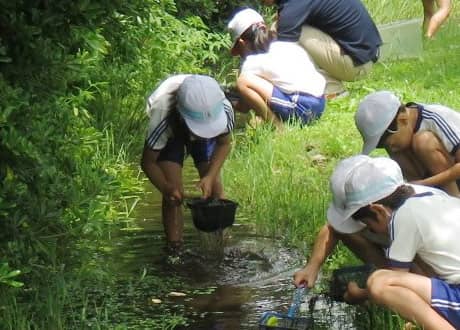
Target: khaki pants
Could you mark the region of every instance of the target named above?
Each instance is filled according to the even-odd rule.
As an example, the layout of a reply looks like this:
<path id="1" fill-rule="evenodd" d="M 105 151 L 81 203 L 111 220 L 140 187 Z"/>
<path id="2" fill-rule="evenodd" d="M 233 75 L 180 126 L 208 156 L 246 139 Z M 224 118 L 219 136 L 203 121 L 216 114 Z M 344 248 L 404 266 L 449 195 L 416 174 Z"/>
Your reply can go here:
<path id="1" fill-rule="evenodd" d="M 326 87 L 325 94 L 339 93 L 345 91 L 342 81 L 352 81 L 361 79 L 369 73 L 374 62 L 370 61 L 360 66 L 355 66 L 350 56 L 344 54 L 339 45 L 327 34 L 311 26 L 304 25 L 300 37 L 299 42 L 306 50 L 318 68 L 320 73 L 326 78 Z"/>

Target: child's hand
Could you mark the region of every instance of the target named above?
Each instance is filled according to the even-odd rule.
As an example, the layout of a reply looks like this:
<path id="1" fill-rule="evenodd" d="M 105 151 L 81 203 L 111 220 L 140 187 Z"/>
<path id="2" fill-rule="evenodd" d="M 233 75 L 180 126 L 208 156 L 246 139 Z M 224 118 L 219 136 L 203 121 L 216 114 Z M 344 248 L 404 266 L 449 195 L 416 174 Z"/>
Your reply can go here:
<path id="1" fill-rule="evenodd" d="M 308 265 L 302 269 L 294 273 L 294 283 L 296 287 L 298 287 L 303 284 L 304 285 L 309 288 L 312 288 L 317 280 L 318 272 L 313 269 Z"/>
<path id="2" fill-rule="evenodd" d="M 211 197 L 212 192 L 213 182 L 214 181 L 211 177 L 207 176 L 204 176 L 200 181 L 197 186 L 201 189 L 202 193 L 202 197 L 205 199 Z"/>
<path id="3" fill-rule="evenodd" d="M 353 281 L 352 281 L 348 283 L 347 290 L 344 295 L 344 299 L 347 303 L 352 304 L 359 304 L 363 302 L 368 298 L 368 294 L 367 289 L 363 289 L 359 287 L 357 283 Z"/>

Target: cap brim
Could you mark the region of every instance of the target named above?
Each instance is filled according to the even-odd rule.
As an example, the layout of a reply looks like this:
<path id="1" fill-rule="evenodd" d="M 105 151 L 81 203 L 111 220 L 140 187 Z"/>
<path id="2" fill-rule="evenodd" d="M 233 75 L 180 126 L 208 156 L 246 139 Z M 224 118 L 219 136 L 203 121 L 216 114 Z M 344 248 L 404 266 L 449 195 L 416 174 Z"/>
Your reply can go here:
<path id="1" fill-rule="evenodd" d="M 186 124 L 193 134 L 199 137 L 208 139 L 213 138 L 222 134 L 226 132 L 227 124 L 227 116 L 224 108 L 224 104 L 222 103 L 222 109 L 218 115 L 214 120 L 210 120 L 204 123 L 195 121 L 189 118 L 184 117 Z"/>
<path id="2" fill-rule="evenodd" d="M 366 227 L 364 223 L 355 220 L 350 216 L 359 209 L 352 209 L 344 211 L 338 209 L 334 204 L 335 203 L 330 203 L 329 207 L 327 211 L 327 215 L 328 221 L 333 228 L 340 233 L 349 234 L 355 233 L 360 231 Z"/>
<path id="3" fill-rule="evenodd" d="M 379 142 L 381 138 L 381 136 L 373 136 L 364 143 L 361 154 L 367 155 L 371 153 L 374 149 L 376 149 Z"/>

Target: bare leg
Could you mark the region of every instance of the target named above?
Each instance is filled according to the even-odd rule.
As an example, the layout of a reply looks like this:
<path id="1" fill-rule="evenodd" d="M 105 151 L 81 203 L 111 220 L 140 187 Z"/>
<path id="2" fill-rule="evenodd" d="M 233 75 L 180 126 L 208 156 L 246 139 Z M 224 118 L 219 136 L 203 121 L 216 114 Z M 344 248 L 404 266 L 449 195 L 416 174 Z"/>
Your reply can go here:
<path id="1" fill-rule="evenodd" d="M 224 198 L 224 191 L 221 179 L 221 177 L 220 172 L 218 176 L 216 179 L 213 184 L 212 188 L 212 192 L 211 196 L 214 198 Z M 197 168 L 200 178 L 204 177 L 208 171 L 210 163 L 206 162 L 207 163 L 198 163 Z"/>
<path id="2" fill-rule="evenodd" d="M 361 260 L 365 263 L 369 263 L 374 265 L 378 268 L 383 268 L 387 266 L 387 260 L 384 255 L 383 249 L 376 244 L 370 241 L 361 234 L 342 234 L 336 233 L 337 237 Z M 360 303 L 368 298 L 368 294 L 367 289 L 360 288 L 355 282 L 349 282 L 344 298 L 349 303 Z M 421 275 L 428 276 L 433 276 L 434 272 L 431 267 L 424 262 L 417 256 L 416 257 L 411 272 Z"/>
<path id="3" fill-rule="evenodd" d="M 257 116 L 259 116 L 265 121 L 273 123 L 276 127 L 280 128 L 282 127 L 282 123 L 279 118 L 275 115 L 269 107 L 267 102 L 271 97 L 273 89 L 273 85 L 265 79 L 252 74 L 240 75 L 237 82 L 237 86 L 241 96 L 242 96 L 247 104 L 253 109 Z"/>
<path id="4" fill-rule="evenodd" d="M 433 0 L 422 0 L 424 16 L 423 23 L 423 27 L 425 31 L 426 31 L 429 25 L 431 19 L 434 14 L 435 10 L 435 1 Z"/>
<path id="5" fill-rule="evenodd" d="M 400 314 L 408 321 L 416 321 L 424 330 L 432 330 L 436 329 L 441 330 L 454 329 L 449 322 L 437 313 L 431 306 L 431 282 L 430 278 L 402 271 L 378 270 L 371 275 L 368 280 L 367 285 L 370 294 L 373 301 L 379 304 L 383 305 Z"/>
<path id="6" fill-rule="evenodd" d="M 414 135 L 412 143 L 412 148 L 417 158 L 425 169 L 426 168 L 430 175 L 435 175 L 450 168 L 455 164 L 453 159 L 449 154 L 437 136 L 431 132 L 425 131 Z M 458 196 L 460 192 L 455 181 L 452 181 L 440 186 L 442 188 L 451 195 Z"/>
<path id="7" fill-rule="evenodd" d="M 163 197 L 162 202 L 162 220 L 167 240 L 170 245 L 180 245 L 183 240 L 183 217 L 181 204 L 175 201 L 169 200 Z M 167 181 L 171 183 L 181 191 L 183 191 L 182 180 L 182 167 L 176 163 L 168 161 L 163 161 L 158 163 L 159 166 L 163 172 Z"/>
<path id="8" fill-rule="evenodd" d="M 405 150 L 402 152 L 393 153 L 388 150 L 386 151 L 392 159 L 396 161 L 401 168 L 404 177 L 407 181 L 411 181 L 420 180 L 427 177 L 429 174 L 426 168 L 424 168 L 413 152 L 410 150 Z"/>
<path id="9" fill-rule="evenodd" d="M 429 38 L 433 37 L 440 27 L 447 19 L 452 9 L 452 0 L 436 0 L 436 3 L 439 10 L 435 11 L 435 0 L 422 0 L 424 11 L 424 19 L 423 26 L 426 31 L 425 35 Z"/>

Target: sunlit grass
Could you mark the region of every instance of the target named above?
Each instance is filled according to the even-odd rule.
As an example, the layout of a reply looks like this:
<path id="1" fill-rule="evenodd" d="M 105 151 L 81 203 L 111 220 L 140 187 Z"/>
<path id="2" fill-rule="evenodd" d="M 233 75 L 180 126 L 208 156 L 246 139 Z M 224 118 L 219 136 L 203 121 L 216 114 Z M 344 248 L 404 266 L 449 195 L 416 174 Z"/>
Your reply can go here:
<path id="1" fill-rule="evenodd" d="M 330 199 L 327 179 L 338 160 L 359 152 L 361 144 L 360 138 L 354 126 L 353 116 L 360 99 L 371 90 L 390 89 L 396 91 L 407 101 L 438 102 L 460 109 L 460 99 L 456 96 L 460 80 L 459 14 L 454 14 L 438 33 L 436 40 L 424 42 L 425 51 L 420 58 L 396 62 L 378 63 L 367 80 L 346 84 L 351 96 L 329 103 L 323 118 L 311 127 L 301 128 L 293 126 L 280 133 L 275 133 L 268 126 L 238 133 L 233 153 L 225 164 L 224 178 L 227 196 L 239 202 L 241 211 L 247 216 L 243 221 L 252 222 L 259 232 L 283 239 L 286 244 L 296 245 L 307 253 L 319 227 L 326 221 L 325 212 Z M 138 95 L 125 96 L 125 77 L 121 73 L 118 81 L 110 81 L 114 86 L 113 99 L 94 101 L 96 108 L 104 106 L 106 111 L 99 116 L 97 134 L 93 136 L 90 131 L 81 132 L 82 138 L 77 142 L 88 148 L 81 148 L 81 159 L 69 185 L 67 200 L 76 204 L 65 205 L 64 221 L 68 220 L 69 232 L 43 237 L 38 233 L 32 237 L 37 250 L 29 251 L 31 255 L 49 255 L 44 259 L 52 261 L 52 265 L 43 264 L 36 256 L 31 257 L 21 279 L 26 285 L 19 294 L 18 289 L 7 287 L 1 290 L 0 316 L 2 329 L 40 329 L 103 328 L 124 328 L 122 320 L 118 326 L 111 323 L 112 314 L 117 314 L 117 308 L 112 299 L 118 292 L 112 292 L 113 279 L 98 259 L 85 260 L 84 254 L 92 248 L 88 241 L 102 236 L 107 237 L 110 230 L 106 225 L 121 220 L 128 221 L 142 191 L 137 169 L 133 169 L 133 163 L 137 164 L 142 145 L 142 134 L 139 122 L 145 120 L 140 105 L 143 101 L 140 97 L 152 76 L 146 73 L 139 82 Z M 378 24 L 396 20 L 423 16 L 421 1 L 367 0 L 366 5 Z M 78 255 L 79 265 L 63 265 L 57 262 L 64 240 L 59 241 L 59 235 L 72 235 L 71 230 L 84 234 L 77 251 L 67 252 Z M 174 324 L 181 324 L 186 321 L 167 310 L 160 310 L 154 315 L 160 315 L 156 326 L 173 328 Z M 353 257 L 343 248 L 339 248 L 337 253 L 329 259 L 327 267 L 333 268 L 349 262 Z M 92 288 L 103 283 L 108 285 L 99 292 L 90 293 L 77 289 L 78 280 L 93 279 Z M 19 238 L 10 250 L 11 256 L 31 249 Z M 394 321 L 394 314 L 388 313 L 382 318 L 389 325 L 386 329 L 398 328 L 401 320 Z M 108 121 L 115 115 L 123 121 L 114 134 Z M 42 281 L 28 282 L 32 275 L 40 271 L 50 276 Z M 157 289 L 166 279 L 156 279 L 145 287 Z M 145 66 L 156 72 L 158 65 L 149 64 Z M 96 306 L 95 298 L 105 297 Z M 65 266 L 66 279 L 61 272 Z M 150 324 L 144 328 L 156 328 Z M 160 57 L 166 62 L 170 58 Z"/>
<path id="2" fill-rule="evenodd" d="M 400 20 L 419 17 L 423 17 L 423 12 L 422 1 L 412 1 L 390 0 L 362 0 L 371 15 L 374 21 L 378 24 L 388 23 Z"/>
<path id="3" fill-rule="evenodd" d="M 331 172 L 338 160 L 359 153 L 362 143 L 360 136 L 354 124 L 354 114 L 361 99 L 371 91 L 386 89 L 394 91 L 405 101 L 416 101 L 424 103 L 441 103 L 460 110 L 460 100 L 456 94 L 460 81 L 460 45 L 458 41 L 460 36 L 458 18 L 452 17 L 435 40 L 425 42 L 425 50 L 420 58 L 379 63 L 365 80 L 346 84 L 351 95 L 341 99 L 329 101 L 324 116 L 312 126 L 301 128 L 294 125 L 288 126 L 281 132 L 276 132 L 267 126 L 246 129 L 245 135 L 238 134 L 235 148 L 230 158 L 226 163 L 224 176 L 228 196 L 237 200 L 246 213 L 251 215 L 259 231 L 294 238 L 309 237 L 325 220 L 325 209 L 330 199 L 328 181 Z M 385 154 L 381 150 L 374 154 Z"/>
<path id="4" fill-rule="evenodd" d="M 249 215 L 244 221 L 253 222 L 259 232 L 282 238 L 288 243 L 304 249 L 307 255 L 317 231 L 326 221 L 326 211 L 330 198 L 328 179 L 337 161 L 360 152 L 362 142 L 354 123 L 354 114 L 361 99 L 371 91 L 385 89 L 395 91 L 405 102 L 414 101 L 425 103 L 442 103 L 460 111 L 460 99 L 457 94 L 460 83 L 460 28 L 458 15 L 453 15 L 438 33 L 435 40 L 424 41 L 424 51 L 420 57 L 406 60 L 378 63 L 370 75 L 365 80 L 346 84 L 350 95 L 345 98 L 328 102 L 326 113 L 315 125 L 303 128 L 289 125 L 283 132 L 276 132 L 265 125 L 254 129 L 247 129 L 244 137 L 239 136 L 230 159 L 226 162 L 224 176 L 228 197 L 239 202 L 245 215 Z M 372 310 L 369 315 L 369 321 L 373 328 L 400 329 L 404 322 L 392 313 Z M 325 269 L 336 268 L 345 264 L 356 263 L 355 258 L 341 245 L 329 259 Z M 386 8 L 393 5 L 383 1 L 378 8 L 382 23 L 386 20 Z M 421 3 L 417 2 L 417 14 L 421 15 Z M 385 155 L 385 151 L 375 151 L 373 155 Z M 415 7 L 411 11 L 415 12 Z"/>

